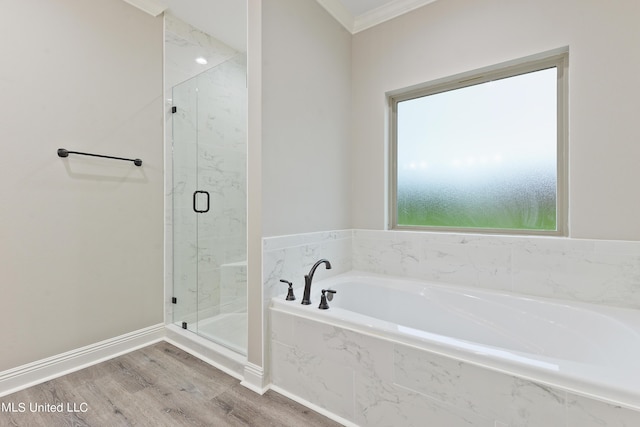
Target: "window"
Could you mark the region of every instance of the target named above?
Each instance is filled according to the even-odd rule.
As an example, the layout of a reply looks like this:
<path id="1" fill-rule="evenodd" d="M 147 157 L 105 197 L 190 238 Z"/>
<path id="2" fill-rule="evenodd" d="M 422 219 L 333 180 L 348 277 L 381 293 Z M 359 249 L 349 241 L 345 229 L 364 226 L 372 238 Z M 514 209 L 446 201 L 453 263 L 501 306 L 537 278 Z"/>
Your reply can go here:
<path id="1" fill-rule="evenodd" d="M 565 160 L 566 74 L 567 54 L 562 53 L 540 59 L 526 60 L 460 76 L 411 89 L 390 94 L 390 160 L 390 211 L 391 228 L 418 228 L 530 234 L 563 234 L 566 220 Z"/>

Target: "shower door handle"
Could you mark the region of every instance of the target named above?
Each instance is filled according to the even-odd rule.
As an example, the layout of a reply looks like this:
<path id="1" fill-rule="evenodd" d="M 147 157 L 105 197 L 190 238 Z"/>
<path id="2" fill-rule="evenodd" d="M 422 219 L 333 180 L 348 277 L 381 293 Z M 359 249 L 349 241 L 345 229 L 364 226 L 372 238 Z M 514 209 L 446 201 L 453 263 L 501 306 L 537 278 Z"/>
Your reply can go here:
<path id="1" fill-rule="evenodd" d="M 205 213 L 209 211 L 210 205 L 210 196 L 209 192 L 205 191 L 198 190 L 193 193 L 193 208 L 194 212 L 199 213 Z M 198 194 L 205 194 L 206 196 L 206 208 L 202 210 L 197 207 Z"/>

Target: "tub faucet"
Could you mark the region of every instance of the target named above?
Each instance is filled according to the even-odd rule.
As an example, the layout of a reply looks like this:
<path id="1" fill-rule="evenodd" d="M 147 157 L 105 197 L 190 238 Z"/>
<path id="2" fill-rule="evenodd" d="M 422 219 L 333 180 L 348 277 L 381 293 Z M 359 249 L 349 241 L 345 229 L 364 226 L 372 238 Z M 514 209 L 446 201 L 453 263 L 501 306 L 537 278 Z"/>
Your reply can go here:
<path id="1" fill-rule="evenodd" d="M 323 263 L 326 264 L 326 269 L 332 269 L 331 265 L 329 261 L 325 259 L 321 259 L 314 264 L 308 274 L 304 276 L 305 280 L 305 285 L 303 298 L 301 304 L 307 305 L 311 304 L 310 298 L 310 294 L 311 286 L 313 278 L 315 271 L 319 265 Z"/>

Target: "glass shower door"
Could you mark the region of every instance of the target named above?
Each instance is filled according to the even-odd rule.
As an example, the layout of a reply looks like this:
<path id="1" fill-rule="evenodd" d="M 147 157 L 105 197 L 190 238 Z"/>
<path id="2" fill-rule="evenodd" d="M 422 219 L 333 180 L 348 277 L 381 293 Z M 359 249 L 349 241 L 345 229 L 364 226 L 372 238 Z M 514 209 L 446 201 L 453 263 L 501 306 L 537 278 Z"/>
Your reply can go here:
<path id="1" fill-rule="evenodd" d="M 172 195 L 173 207 L 172 223 L 173 235 L 173 323 L 193 331 L 197 328 L 198 312 L 198 268 L 197 222 L 192 206 L 192 194 L 197 187 L 197 79 L 191 79 L 173 88 L 172 93 L 173 106 L 172 117 L 172 133 L 173 189 Z"/>
<path id="2" fill-rule="evenodd" d="M 237 56 L 173 88 L 173 138 L 174 194 L 173 198 L 174 260 L 174 295 L 177 301 L 174 307 L 174 322 L 187 329 L 242 354 L 246 354 L 246 100 L 246 68 L 243 56 Z"/>

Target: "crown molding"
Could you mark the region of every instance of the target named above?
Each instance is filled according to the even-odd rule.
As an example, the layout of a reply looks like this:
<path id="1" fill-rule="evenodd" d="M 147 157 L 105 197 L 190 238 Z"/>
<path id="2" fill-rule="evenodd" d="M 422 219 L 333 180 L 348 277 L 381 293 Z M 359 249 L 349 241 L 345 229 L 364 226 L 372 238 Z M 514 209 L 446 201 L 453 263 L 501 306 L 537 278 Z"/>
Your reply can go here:
<path id="1" fill-rule="evenodd" d="M 354 22 L 354 18 L 353 16 L 340 0 L 315 0 L 328 11 L 330 15 L 346 28 L 349 32 L 353 34 Z"/>
<path id="2" fill-rule="evenodd" d="M 395 0 L 363 14 L 354 17 L 340 0 L 315 0 L 322 6 L 341 24 L 352 34 L 354 34 L 372 27 L 418 8 L 437 1 L 438 0 Z"/>
<path id="3" fill-rule="evenodd" d="M 149 14 L 154 17 L 156 17 L 166 10 L 167 6 L 156 0 L 122 0 L 129 4 Z"/>
<path id="4" fill-rule="evenodd" d="M 389 20 L 436 1 L 438 0 L 395 0 L 370 11 L 355 17 L 352 33 L 354 34 Z"/>

